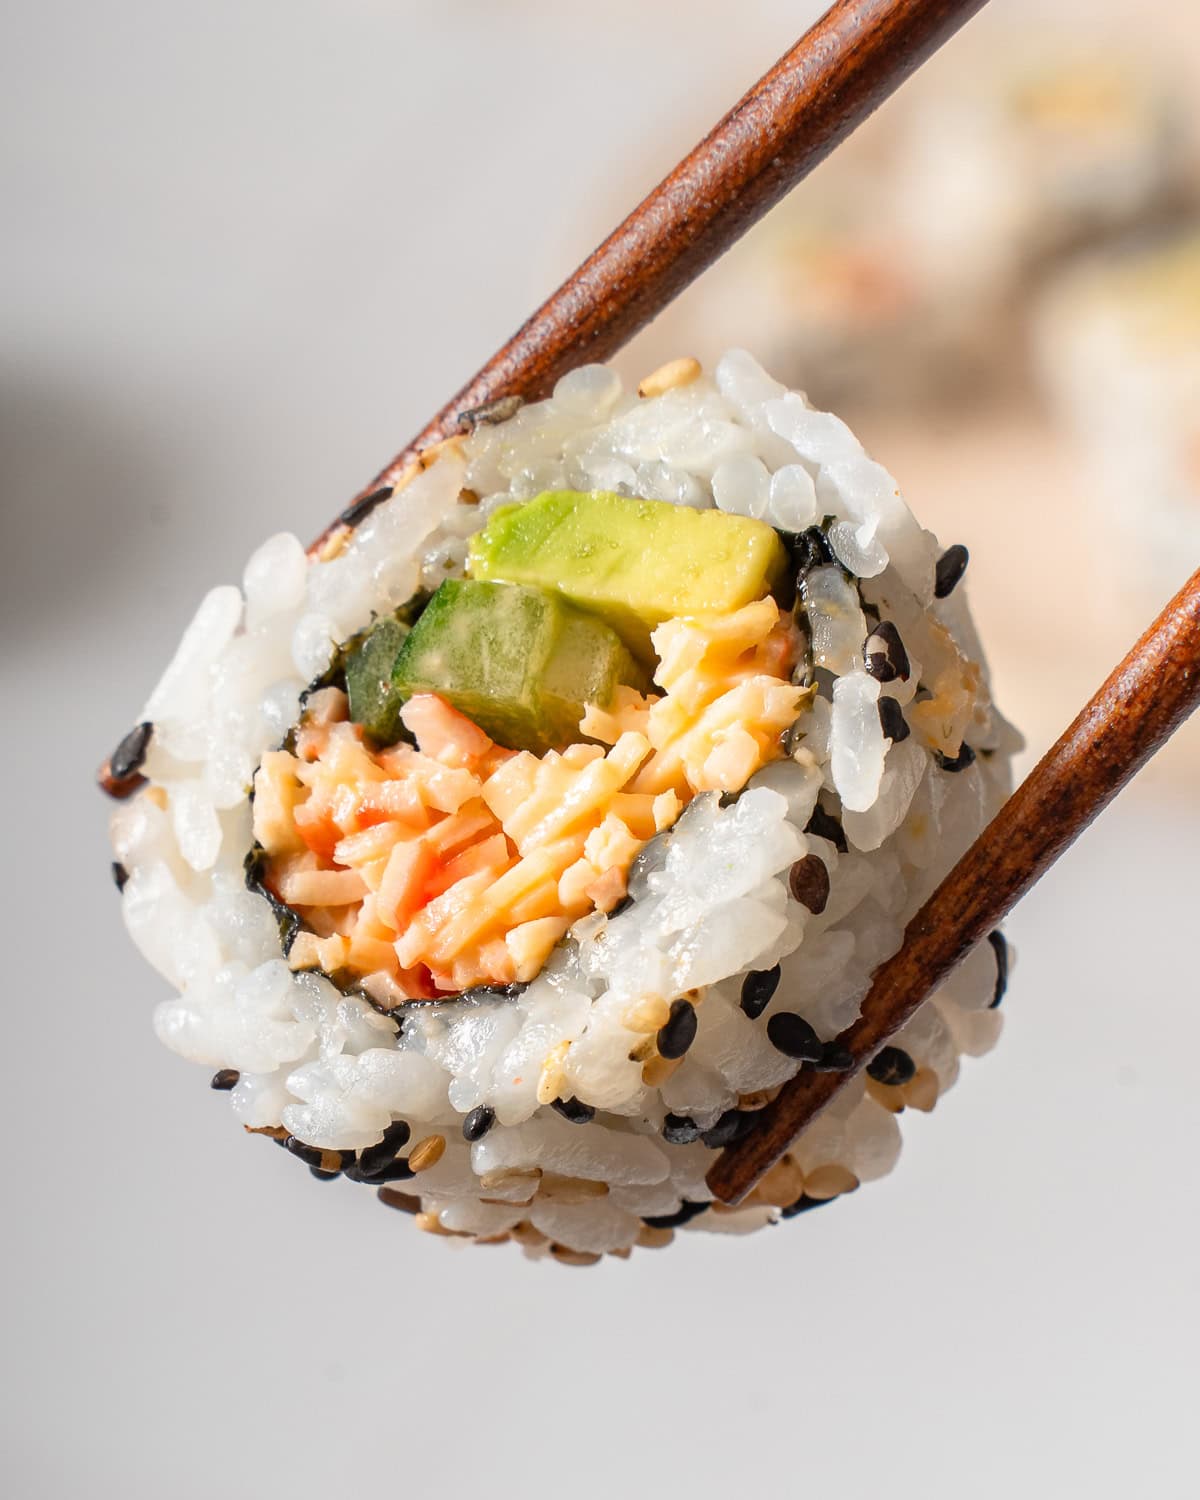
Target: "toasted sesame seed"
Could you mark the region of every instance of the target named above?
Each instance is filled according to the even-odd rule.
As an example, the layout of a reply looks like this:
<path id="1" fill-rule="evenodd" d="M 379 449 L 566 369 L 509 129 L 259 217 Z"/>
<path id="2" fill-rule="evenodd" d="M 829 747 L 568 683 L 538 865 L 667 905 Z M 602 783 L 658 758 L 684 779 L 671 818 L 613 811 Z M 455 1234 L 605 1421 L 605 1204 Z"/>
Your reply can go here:
<path id="1" fill-rule="evenodd" d="M 956 756 L 950 757 L 939 751 L 934 751 L 934 758 L 939 767 L 944 771 L 954 773 L 962 771 L 974 764 L 976 757 L 976 751 L 963 741 Z"/>
<path id="2" fill-rule="evenodd" d="M 342 511 L 339 517 L 340 524 L 353 528 L 366 518 L 377 505 L 390 498 L 393 493 L 393 486 L 384 486 L 356 499 Z"/>
<path id="3" fill-rule="evenodd" d="M 495 1122 L 495 1111 L 492 1106 L 484 1104 L 475 1107 L 464 1118 L 462 1129 L 463 1136 L 469 1142 L 477 1141 L 491 1129 Z"/>
<path id="4" fill-rule="evenodd" d="M 443 1156 L 446 1146 L 446 1140 L 443 1135 L 435 1134 L 422 1139 L 411 1151 L 408 1158 L 408 1165 L 412 1173 L 418 1173 L 434 1166 Z"/>
<path id="5" fill-rule="evenodd" d="M 803 1191 L 803 1174 L 799 1166 L 789 1158 L 785 1157 L 769 1169 L 760 1180 L 751 1196 L 757 1202 L 784 1209 L 793 1204 Z"/>
<path id="6" fill-rule="evenodd" d="M 898 1086 L 908 1082 L 916 1075 L 916 1065 L 909 1053 L 898 1047 L 889 1045 L 880 1049 L 867 1065 L 866 1071 L 869 1077 L 879 1083 L 890 1086 Z"/>
<path id="7" fill-rule="evenodd" d="M 954 544 L 945 551 L 938 560 L 935 569 L 935 598 L 942 599 L 950 595 L 962 577 L 969 561 L 969 551 L 963 544 Z"/>
<path id="8" fill-rule="evenodd" d="M 114 883 L 119 892 L 124 890 L 129 878 L 129 872 L 123 864 L 114 860 L 111 865 L 111 872 Z"/>
<path id="9" fill-rule="evenodd" d="M 239 1070 L 224 1068 L 214 1073 L 210 1081 L 210 1088 L 219 1091 L 230 1091 L 239 1083 L 240 1075 Z"/>
<path id="10" fill-rule="evenodd" d="M 994 992 L 988 1008 L 994 1009 L 999 1006 L 1007 990 L 1009 967 L 1009 954 L 1007 941 L 999 930 L 994 930 L 988 936 L 987 940 L 994 950 L 997 972 Z"/>
<path id="11" fill-rule="evenodd" d="M 691 1202 L 684 1200 L 679 1209 L 672 1213 L 664 1215 L 643 1216 L 643 1224 L 652 1229 L 673 1229 L 681 1226 L 711 1208 L 710 1202 Z"/>
<path id="12" fill-rule="evenodd" d="M 658 1031 L 656 1040 L 659 1054 L 663 1059 L 676 1059 L 684 1056 L 692 1044 L 697 1034 L 698 1020 L 696 1009 L 689 1000 L 681 998 L 672 1002 L 667 1021 Z"/>
<path id="13" fill-rule="evenodd" d="M 902 1091 L 899 1087 L 885 1085 L 880 1083 L 868 1076 L 865 1081 L 866 1092 L 874 1101 L 892 1113 L 901 1113 L 905 1107 L 905 1102 Z"/>
<path id="14" fill-rule="evenodd" d="M 659 1089 L 667 1081 L 680 1066 L 682 1058 L 665 1058 L 660 1055 L 654 1055 L 646 1061 L 642 1069 L 642 1081 L 648 1088 Z"/>
<path id="15" fill-rule="evenodd" d="M 589 1122 L 595 1117 L 595 1108 L 573 1097 L 568 1099 L 553 1099 L 550 1106 L 571 1123 L 576 1124 L 584 1124 Z"/>
<path id="16" fill-rule="evenodd" d="M 408 1124 L 403 1121 L 396 1121 L 386 1129 L 380 1142 L 361 1151 L 358 1156 L 357 1167 L 363 1176 L 371 1177 L 376 1175 L 394 1161 L 398 1153 L 407 1143 L 411 1134 Z"/>
<path id="17" fill-rule="evenodd" d="M 668 361 L 643 379 L 638 386 L 638 395 L 644 399 L 660 396 L 670 389 L 680 388 L 694 382 L 702 372 L 702 367 L 696 359 L 689 357 L 682 357 Z"/>
<path id="18" fill-rule="evenodd" d="M 539 1076 L 536 1092 L 537 1104 L 542 1105 L 551 1103 L 560 1093 L 565 1076 L 565 1059 L 571 1044 L 570 1039 L 564 1039 L 553 1047 L 545 1057 Z"/>
<path id="19" fill-rule="evenodd" d="M 891 740 L 894 745 L 900 743 L 908 738 L 911 732 L 903 713 L 900 703 L 894 698 L 887 696 L 881 696 L 878 701 L 878 711 L 882 730 L 884 737 Z"/>
<path id="20" fill-rule="evenodd" d="M 144 762 L 153 732 L 153 723 L 145 721 L 136 726 L 123 737 L 109 758 L 109 772 L 113 781 L 125 781 L 139 771 Z"/>
<path id="21" fill-rule="evenodd" d="M 424 1232 L 441 1236 L 447 1236 L 450 1232 L 443 1227 L 437 1214 L 423 1211 L 419 1211 L 415 1216 L 415 1222 L 417 1227 Z"/>
<path id="22" fill-rule="evenodd" d="M 405 1213 L 414 1215 L 421 1212 L 421 1199 L 416 1196 L 404 1193 L 388 1187 L 380 1187 L 377 1192 L 377 1197 L 381 1203 L 389 1207 Z"/>
<path id="23" fill-rule="evenodd" d="M 901 1086 L 901 1093 L 905 1104 L 922 1112 L 930 1112 L 936 1104 L 940 1089 L 938 1077 L 934 1070 L 927 1068 L 919 1068 L 913 1078 L 906 1084 Z"/>
<path id="24" fill-rule="evenodd" d="M 658 1229 L 644 1225 L 638 1233 L 636 1244 L 644 1248 L 665 1248 L 673 1242 L 674 1232 L 670 1229 Z"/>
<path id="25" fill-rule="evenodd" d="M 639 1033 L 657 1033 L 667 1022 L 671 1013 L 671 1008 L 668 1002 L 663 996 L 655 994 L 645 994 L 638 998 L 622 1015 L 622 1024 L 629 1030 Z"/>
<path id="26" fill-rule="evenodd" d="M 865 668 L 868 673 L 882 683 L 908 679 L 911 671 L 909 659 L 898 630 L 891 621 L 881 620 L 870 633 L 863 647 Z"/>
<path id="27" fill-rule="evenodd" d="M 661 1132 L 663 1138 L 669 1145 L 688 1145 L 701 1137 L 701 1130 L 698 1124 L 688 1116 L 668 1113 L 664 1120 Z"/>
<path id="28" fill-rule="evenodd" d="M 775 1048 L 786 1056 L 805 1062 L 817 1062 L 822 1054 L 822 1044 L 810 1023 L 796 1013 L 783 1011 L 774 1013 L 767 1022 L 767 1038 Z"/>
<path id="29" fill-rule="evenodd" d="M 853 1071 L 856 1065 L 856 1060 L 852 1052 L 845 1046 L 836 1042 L 829 1042 L 824 1044 L 820 1058 L 815 1061 L 814 1066 L 817 1072 L 845 1073 Z"/>
<path id="30" fill-rule="evenodd" d="M 835 848 L 843 854 L 849 851 L 844 831 L 839 821 L 829 813 L 818 802 L 804 831 L 825 839 L 834 844 Z"/>
<path id="31" fill-rule="evenodd" d="M 757 1019 L 769 1004 L 777 989 L 781 978 L 781 967 L 777 963 L 772 969 L 753 971 L 746 975 L 741 986 L 740 1005 L 743 1012 L 751 1019 Z"/>
<path id="32" fill-rule="evenodd" d="M 829 874 L 825 864 L 816 854 L 808 854 L 793 863 L 789 872 L 788 883 L 792 897 L 814 915 L 822 914 L 827 904 L 830 890 Z"/>
<path id="33" fill-rule="evenodd" d="M 552 1243 L 549 1248 L 551 1256 L 557 1261 L 563 1264 L 573 1266 L 591 1266 L 601 1262 L 602 1256 L 596 1253 L 578 1251 L 566 1246 Z"/>
<path id="34" fill-rule="evenodd" d="M 811 1172 L 805 1174 L 804 1185 L 805 1194 L 810 1197 L 820 1199 L 829 1199 L 854 1190 L 859 1186 L 859 1179 L 845 1166 L 838 1164 L 829 1164 L 817 1168 Z"/>
<path id="35" fill-rule="evenodd" d="M 538 1186 L 537 1197 L 568 1204 L 577 1204 L 607 1196 L 610 1190 L 607 1181 L 573 1177 L 548 1172 L 543 1174 Z"/>

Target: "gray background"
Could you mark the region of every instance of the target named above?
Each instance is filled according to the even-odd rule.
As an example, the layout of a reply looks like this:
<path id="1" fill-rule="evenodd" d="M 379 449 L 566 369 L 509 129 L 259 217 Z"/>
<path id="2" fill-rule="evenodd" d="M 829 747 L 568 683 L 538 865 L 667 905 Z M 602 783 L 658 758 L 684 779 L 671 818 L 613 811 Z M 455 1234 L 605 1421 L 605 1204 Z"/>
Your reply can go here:
<path id="1" fill-rule="evenodd" d="M 1020 955 L 1003 1042 L 930 1117 L 906 1118 L 906 1153 L 893 1177 L 828 1210 L 743 1242 L 703 1236 L 585 1273 L 526 1263 L 511 1248 L 456 1252 L 342 1183 L 318 1188 L 293 1160 L 238 1131 L 201 1073 L 157 1047 L 148 1020 L 162 986 L 131 950 L 106 887 L 105 807 L 88 785 L 94 764 L 135 713 L 204 586 L 233 577 L 259 538 L 284 526 L 311 535 L 587 249 L 600 202 L 634 201 L 711 116 L 791 41 L 810 6 L 742 0 L 733 36 L 726 5 L 403 3 L 398 0 L 10 3 L 0 39 L 3 198 L 0 610 L 5 721 L 16 761 L 5 825 L 4 1327 L 0 1443 L 5 1493 L 23 1497 L 392 1494 L 714 1495 L 770 1489 L 836 1496 L 1192 1495 L 1197 1225 L 1192 1139 L 1200 1039 L 1194 971 L 1197 814 L 1194 790 L 1149 773 L 1046 880 L 1010 924 Z M 1014 718 L 1050 672 L 1045 661 L 997 686 Z M 961 512 L 965 540 L 988 521 Z"/>

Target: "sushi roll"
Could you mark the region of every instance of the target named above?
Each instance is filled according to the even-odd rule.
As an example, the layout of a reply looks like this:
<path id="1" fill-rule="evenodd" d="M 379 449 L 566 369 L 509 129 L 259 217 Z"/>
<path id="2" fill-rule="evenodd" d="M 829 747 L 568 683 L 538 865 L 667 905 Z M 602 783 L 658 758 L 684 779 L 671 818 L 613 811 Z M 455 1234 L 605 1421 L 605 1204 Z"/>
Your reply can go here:
<path id="1" fill-rule="evenodd" d="M 347 515 L 310 556 L 294 535 L 274 535 L 248 561 L 241 585 L 212 589 L 109 769 L 128 797 L 113 812 L 112 838 L 124 920 L 135 943 L 176 993 L 157 1004 L 154 1026 L 165 1045 L 207 1069 L 245 1131 L 274 1140 L 321 1179 L 360 1183 L 431 1232 L 581 1264 L 670 1241 L 674 1230 L 744 1232 L 798 1215 L 889 1171 L 900 1149 L 899 1112 L 932 1107 L 970 1055 L 995 1041 L 1010 955 L 999 933 L 972 955 L 735 1210 L 712 1202 L 704 1175 L 798 1068 L 845 1068 L 836 1037 L 856 1017 L 874 968 L 900 945 L 905 924 L 1007 796 L 1016 735 L 996 710 L 965 597 L 966 548 L 940 548 L 846 426 L 733 350 L 707 376 L 695 360 L 677 359 L 628 392 L 610 368 L 585 365 L 561 379 L 548 400 L 469 414 L 461 431 Z"/>

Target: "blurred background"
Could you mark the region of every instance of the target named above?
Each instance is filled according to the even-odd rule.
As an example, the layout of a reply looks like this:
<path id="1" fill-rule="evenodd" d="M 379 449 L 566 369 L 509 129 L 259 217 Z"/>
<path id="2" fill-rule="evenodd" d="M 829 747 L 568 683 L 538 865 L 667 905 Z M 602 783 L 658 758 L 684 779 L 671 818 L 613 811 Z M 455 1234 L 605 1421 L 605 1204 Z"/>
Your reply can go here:
<path id="1" fill-rule="evenodd" d="M 1003 1041 L 928 1118 L 905 1116 L 906 1153 L 892 1177 L 834 1209 L 740 1242 L 702 1235 L 582 1274 L 499 1251 L 455 1253 L 341 1184 L 319 1188 L 238 1129 L 202 1075 L 156 1046 L 148 1019 L 161 985 L 137 958 L 107 897 L 106 810 L 90 776 L 143 701 L 204 588 L 237 577 L 251 548 L 273 530 L 313 535 L 822 8 L 768 0 L 562 7 L 546 0 L 219 0 L 166 7 L 143 0 L 11 2 L 0 11 L 0 515 L 0 665 L 18 761 L 5 875 L 8 1177 L 0 1476 L 14 1497 L 395 1494 L 723 1495 L 736 1486 L 840 1496 L 1193 1495 L 1189 1446 L 1197 1321 L 1194 1068 L 1200 1037 L 1192 930 L 1200 804 L 1200 724 L 1189 725 L 1011 920 L 1019 958 Z M 848 418 L 941 540 L 971 547 L 970 587 L 1003 706 L 1039 755 L 1200 557 L 1200 17 L 1190 0 L 1006 0 L 991 8 L 620 358 L 631 379 L 679 352 L 710 362 L 731 341 Z"/>

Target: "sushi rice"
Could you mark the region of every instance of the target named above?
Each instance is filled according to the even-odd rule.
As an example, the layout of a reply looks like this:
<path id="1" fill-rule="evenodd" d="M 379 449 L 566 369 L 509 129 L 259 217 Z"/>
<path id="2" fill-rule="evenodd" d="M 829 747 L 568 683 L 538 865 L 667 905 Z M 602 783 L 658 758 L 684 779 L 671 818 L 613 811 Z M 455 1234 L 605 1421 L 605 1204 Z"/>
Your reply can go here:
<path id="1" fill-rule="evenodd" d="M 628 393 L 612 369 L 583 365 L 560 380 L 551 398 L 475 426 L 429 453 L 356 525 L 339 525 L 314 557 L 289 533 L 270 537 L 247 562 L 242 583 L 206 595 L 143 712 L 142 787 L 111 819 L 124 919 L 139 949 L 177 993 L 156 1006 L 154 1028 L 167 1047 L 213 1071 L 242 1127 L 277 1140 L 322 1178 L 360 1180 L 430 1231 L 465 1241 L 514 1239 L 529 1253 L 575 1264 L 669 1241 L 674 1229 L 742 1233 L 829 1201 L 890 1170 L 900 1150 L 899 1111 L 930 1108 L 957 1077 L 961 1055 L 983 1053 L 996 1041 L 1009 954 L 1000 934 L 974 952 L 736 1210 L 712 1203 L 704 1174 L 800 1065 L 837 1066 L 831 1040 L 857 1017 L 873 969 L 898 948 L 906 923 L 1008 795 L 1016 735 L 995 709 L 962 583 L 965 549 L 945 551 L 913 518 L 894 481 L 836 416 L 816 410 L 735 349 L 709 375 L 681 359 Z M 802 563 L 796 618 L 805 649 L 795 672 L 794 720 L 742 786 L 701 788 L 631 849 L 618 877 L 626 894 L 575 917 L 531 978 L 413 1000 L 327 977 L 313 937 L 288 961 L 277 907 L 245 874 L 256 835 L 251 787 L 265 756 L 283 746 L 321 695 L 301 696 L 335 667 L 340 644 L 447 578 L 464 576 L 469 541 L 499 508 L 555 490 L 601 491 L 755 518 L 779 530 Z"/>

